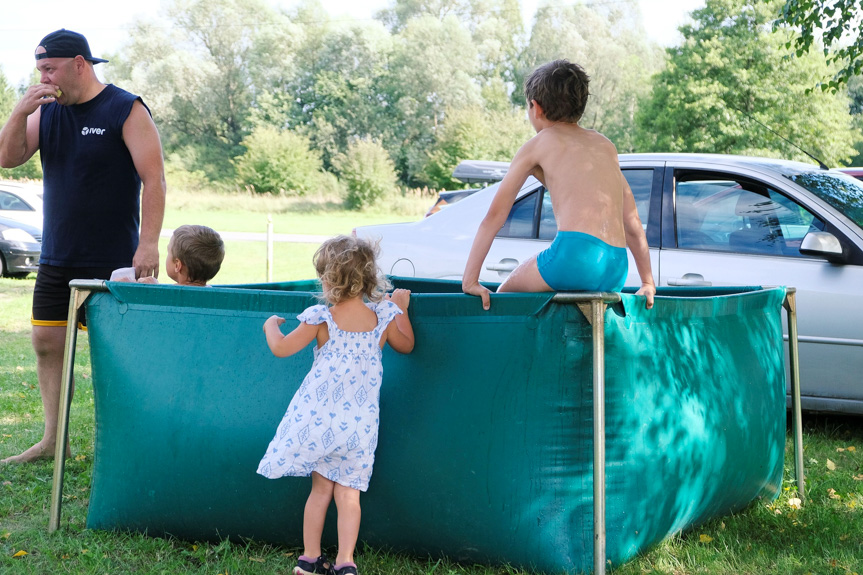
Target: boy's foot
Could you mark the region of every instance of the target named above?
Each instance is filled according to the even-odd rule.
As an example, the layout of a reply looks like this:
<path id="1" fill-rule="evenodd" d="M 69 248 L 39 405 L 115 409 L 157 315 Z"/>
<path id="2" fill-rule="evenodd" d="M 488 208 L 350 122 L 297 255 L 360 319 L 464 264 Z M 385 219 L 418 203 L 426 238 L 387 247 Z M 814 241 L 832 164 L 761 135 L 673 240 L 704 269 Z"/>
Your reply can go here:
<path id="1" fill-rule="evenodd" d="M 337 575 L 358 575 L 357 566 L 353 563 L 345 563 L 339 565 L 334 568 L 334 573 Z"/>
<path id="2" fill-rule="evenodd" d="M 0 461 L 0 465 L 16 463 L 27 463 L 45 459 L 53 459 L 55 454 L 55 448 L 53 445 L 49 448 L 41 441 L 18 455 L 8 457 Z M 71 456 L 71 452 L 67 445 L 66 457 L 69 458 Z"/>
<path id="3" fill-rule="evenodd" d="M 293 571 L 293 575 L 334 575 L 333 567 L 325 555 L 321 555 L 316 559 L 303 555 L 298 558 L 297 564 Z"/>

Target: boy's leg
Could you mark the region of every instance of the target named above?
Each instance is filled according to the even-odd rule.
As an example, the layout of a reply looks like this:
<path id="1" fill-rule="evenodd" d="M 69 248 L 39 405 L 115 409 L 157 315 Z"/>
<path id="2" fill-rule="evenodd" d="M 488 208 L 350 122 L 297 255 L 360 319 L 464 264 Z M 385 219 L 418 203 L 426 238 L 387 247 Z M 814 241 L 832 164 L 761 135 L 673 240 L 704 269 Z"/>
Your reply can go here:
<path id="1" fill-rule="evenodd" d="M 554 291 L 545 281 L 540 274 L 537 265 L 537 257 L 535 255 L 520 264 L 504 281 L 497 290 L 498 293 L 505 292 L 541 292 Z"/>
<path id="2" fill-rule="evenodd" d="M 359 490 L 337 484 L 336 483 L 334 493 L 338 514 L 338 533 L 339 545 L 338 554 L 334 566 L 340 566 L 346 563 L 354 563 L 353 558 L 359 531 L 361 517 L 360 496 Z"/>
<path id="3" fill-rule="evenodd" d="M 321 545 L 321 540 L 327 511 L 332 500 L 335 483 L 316 472 L 312 472 L 312 488 L 305 507 L 304 514 L 303 529 L 304 555 L 314 560 L 322 554 Z"/>

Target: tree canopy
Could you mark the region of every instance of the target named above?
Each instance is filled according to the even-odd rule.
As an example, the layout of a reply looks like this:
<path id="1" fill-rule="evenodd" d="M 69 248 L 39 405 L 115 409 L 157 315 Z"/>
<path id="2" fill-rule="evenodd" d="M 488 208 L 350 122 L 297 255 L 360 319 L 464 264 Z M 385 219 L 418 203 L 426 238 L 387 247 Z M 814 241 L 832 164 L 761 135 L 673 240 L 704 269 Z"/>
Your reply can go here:
<path id="1" fill-rule="evenodd" d="M 794 46 L 797 57 L 804 55 L 814 47 L 823 49 L 829 63 L 837 65 L 837 70 L 831 79 L 819 83 L 823 90 L 837 91 L 841 85 L 847 83 L 853 76 L 858 75 L 863 71 L 863 37 L 860 32 L 861 21 L 863 17 L 860 0 L 786 0 L 781 8 L 780 16 L 776 23 L 777 27 L 787 26 L 799 31 L 798 35 L 788 41 L 787 46 Z"/>
<path id="2" fill-rule="evenodd" d="M 707 0 L 705 7 L 693 13 L 693 23 L 682 28 L 685 41 L 681 46 L 669 49 L 668 66 L 656 77 L 651 97 L 644 101 L 638 112 L 640 150 L 737 153 L 809 160 L 801 148 L 831 164 L 842 164 L 854 155 L 855 132 L 852 128 L 847 95 L 816 92 L 807 94 L 807 88 L 832 70 L 821 53 L 812 50 L 792 59 L 786 45 L 791 36 L 788 30 L 774 30 L 770 25 L 780 0 L 770 4 L 756 0 Z"/>
<path id="3" fill-rule="evenodd" d="M 683 44 L 664 50 L 648 39 L 636 1 L 542 3 L 527 31 L 522 23 L 520 0 L 394 0 L 372 20 L 332 19 L 320 0 L 302 0 L 291 9 L 273 8 L 269 0 L 166 0 L 161 16 L 136 20 L 126 42 L 102 69 L 107 80 L 144 97 L 160 130 L 169 170 L 230 188 L 247 188 L 269 193 L 302 194 L 315 189 L 337 190 L 365 205 L 395 186 L 444 188 L 464 187 L 450 176 L 457 163 L 465 159 L 508 160 L 533 133 L 526 118 L 521 83 L 536 66 L 561 57 L 580 63 L 591 77 L 590 98 L 581 126 L 602 131 L 621 151 L 708 151 L 802 158 L 802 153 L 789 141 L 836 165 L 863 154 L 863 85 L 858 77 L 834 90 L 810 90 L 833 77 L 857 57 L 826 36 L 828 50 L 802 48 L 795 21 L 776 19 L 789 6 L 805 11 L 823 7 L 821 26 L 855 21 L 833 5 L 859 12 L 858 1 L 709 0 L 682 29 Z M 0 72 L 0 120 L 9 114 L 18 96 Z M 801 27 L 803 36 L 817 31 Z"/>

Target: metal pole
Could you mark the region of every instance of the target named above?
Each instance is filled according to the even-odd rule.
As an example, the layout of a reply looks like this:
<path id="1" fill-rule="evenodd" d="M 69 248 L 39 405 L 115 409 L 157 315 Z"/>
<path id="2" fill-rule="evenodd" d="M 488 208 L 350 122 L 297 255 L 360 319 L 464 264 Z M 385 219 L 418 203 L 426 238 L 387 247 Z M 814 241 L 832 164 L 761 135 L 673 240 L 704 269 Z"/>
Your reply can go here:
<path id="1" fill-rule="evenodd" d="M 593 412 L 594 458 L 593 462 L 594 538 L 594 575 L 604 575 L 606 562 L 605 481 L 605 407 L 604 329 L 604 316 L 607 305 L 601 300 L 593 300 L 590 307 L 593 349 Z"/>
<path id="2" fill-rule="evenodd" d="M 798 488 L 798 494 L 801 502 L 805 502 L 805 474 L 803 456 L 802 420 L 801 395 L 799 375 L 798 342 L 796 303 L 796 288 L 787 288 L 786 297 L 783 305 L 787 312 L 789 361 L 791 382 L 791 392 L 792 430 L 794 441 L 796 483 Z"/>
<path id="3" fill-rule="evenodd" d="M 49 534 L 59 529 L 65 459 L 65 455 L 68 444 L 68 424 L 72 390 L 72 383 L 77 335 L 77 314 L 81 304 L 89 293 L 81 291 L 74 286 L 71 290 L 67 321 L 66 338 L 60 392 L 60 406 L 59 406 L 53 480 L 49 524 Z"/>
<path id="4" fill-rule="evenodd" d="M 268 214 L 267 219 L 267 235 L 266 239 L 267 243 L 267 259 L 266 272 L 267 282 L 270 283 L 273 281 L 273 225 L 271 214 Z"/>
<path id="5" fill-rule="evenodd" d="M 71 291 L 67 320 L 66 343 L 61 380 L 60 397 L 60 405 L 58 413 L 58 420 L 53 479 L 48 531 L 52 533 L 59 529 L 61 513 L 63 482 L 65 467 L 65 455 L 68 444 L 68 428 L 71 400 L 75 353 L 77 338 L 77 319 L 78 311 L 92 291 L 105 289 L 105 282 L 100 280 L 73 280 L 70 284 Z"/>

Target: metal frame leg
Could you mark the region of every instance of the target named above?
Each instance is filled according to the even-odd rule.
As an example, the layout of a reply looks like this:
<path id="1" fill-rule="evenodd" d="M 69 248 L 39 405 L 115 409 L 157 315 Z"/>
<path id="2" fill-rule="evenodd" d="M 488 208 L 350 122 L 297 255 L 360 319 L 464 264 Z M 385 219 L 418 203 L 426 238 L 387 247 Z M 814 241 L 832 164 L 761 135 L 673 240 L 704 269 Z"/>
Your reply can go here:
<path id="1" fill-rule="evenodd" d="M 592 327 L 593 361 L 593 420 L 594 450 L 593 471 L 594 529 L 594 575 L 604 575 L 606 563 L 605 478 L 605 390 L 604 339 L 604 316 L 607 305 L 601 300 L 593 300 L 590 306 L 590 315 Z"/>
<path id="2" fill-rule="evenodd" d="M 788 288 L 783 305 L 787 312 L 789 361 L 791 382 L 792 416 L 792 430 L 794 441 L 795 463 L 795 477 L 801 502 L 805 501 L 805 474 L 803 456 L 802 421 L 801 394 L 799 377 L 798 342 L 796 300 L 796 288 Z"/>
<path id="3" fill-rule="evenodd" d="M 72 394 L 72 384 L 77 336 L 77 319 L 78 311 L 90 294 L 90 289 L 80 289 L 74 286 L 72 281 L 67 323 L 66 342 L 61 382 L 55 455 L 49 523 L 48 532 L 52 533 L 59 528 L 61 511 L 63 483 L 65 466 L 65 455 L 68 444 L 68 429 L 69 417 Z"/>

